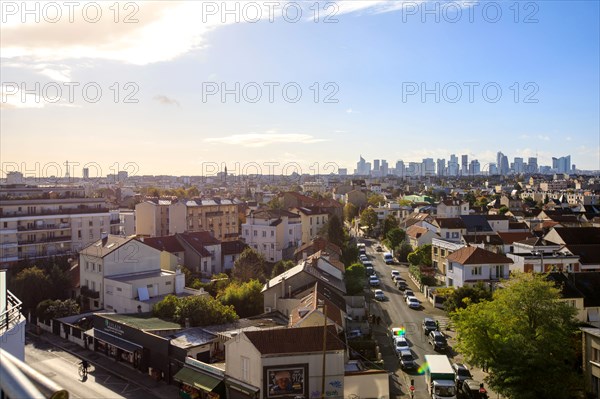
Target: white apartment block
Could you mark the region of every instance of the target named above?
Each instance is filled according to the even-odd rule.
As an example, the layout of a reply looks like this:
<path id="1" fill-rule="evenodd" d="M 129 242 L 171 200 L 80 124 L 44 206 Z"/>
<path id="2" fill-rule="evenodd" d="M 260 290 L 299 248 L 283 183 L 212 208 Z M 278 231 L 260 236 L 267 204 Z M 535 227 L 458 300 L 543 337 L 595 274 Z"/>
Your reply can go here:
<path id="1" fill-rule="evenodd" d="M 283 259 L 291 259 L 295 248 L 302 244 L 302 224 L 299 215 L 285 210 L 280 210 L 262 209 L 264 210 L 252 211 L 247 217 L 246 222 L 242 224 L 242 239 L 251 247 L 263 255 L 268 262 L 276 262 Z"/>
<path id="2" fill-rule="evenodd" d="M 81 249 L 101 238 L 101 233 L 110 231 L 111 225 L 111 214 L 104 200 L 100 198 L 41 198 L 37 199 L 3 199 L 0 204 L 0 267 L 7 267 L 19 261 L 28 259 L 32 260 L 57 256 L 75 254 Z"/>
<path id="3" fill-rule="evenodd" d="M 329 219 L 329 213 L 317 207 L 302 207 L 298 208 L 293 208 L 291 212 L 297 213 L 300 217 L 302 228 L 302 243 L 305 244 L 309 243 L 315 238 L 316 238 L 319 232 L 327 223 Z"/>

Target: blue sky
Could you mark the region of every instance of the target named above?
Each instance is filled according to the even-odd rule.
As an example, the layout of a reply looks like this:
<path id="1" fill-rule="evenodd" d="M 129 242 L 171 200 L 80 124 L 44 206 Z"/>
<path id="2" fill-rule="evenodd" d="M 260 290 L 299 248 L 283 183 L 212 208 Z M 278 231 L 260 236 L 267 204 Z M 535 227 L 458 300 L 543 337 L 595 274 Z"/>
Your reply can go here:
<path id="1" fill-rule="evenodd" d="M 57 24 L 46 21 L 54 16 L 39 2 L 40 23 L 3 3 L 2 47 L 1 158 L 4 172 L 18 166 L 31 171 L 53 162 L 98 163 L 106 175 L 117 164 L 135 163 L 137 174 L 199 175 L 214 163 L 227 163 L 230 171 L 256 163 L 266 172 L 272 162 L 276 173 L 284 171 L 287 164 L 299 165 L 302 172 L 331 171 L 331 165 L 353 169 L 360 153 L 369 161 L 386 158 L 391 166 L 399 159 L 409 162 L 466 154 L 483 164 L 494 162 L 497 150 L 510 158 L 537 156 L 539 165 L 551 165 L 551 157 L 569 156 L 579 169 L 600 169 L 599 3 L 595 1 L 485 2 L 439 2 L 357 1 L 319 2 L 319 22 L 314 19 L 315 2 L 289 2 L 287 18 L 282 17 L 283 0 L 274 10 L 274 20 L 269 22 L 266 2 L 238 2 L 240 23 L 223 14 L 222 2 L 154 2 L 122 2 L 118 20 L 105 2 L 101 19 L 92 24 L 76 9 L 71 23 L 64 8 Z M 85 85 L 103 90 L 95 104 L 80 89 Z M 263 7 L 263 19 L 256 23 L 248 22 L 254 5 Z M 234 91 L 238 82 L 239 103 L 231 93 L 221 99 L 222 86 Z M 296 24 L 290 21 L 300 5 L 304 14 Z M 131 11 L 138 22 L 125 24 L 122 19 Z M 77 84 L 70 100 L 66 84 Z M 303 91 L 296 103 L 291 102 L 298 87 Z M 335 23 L 324 23 L 323 16 L 331 13 Z M 23 97 L 19 89 L 24 85 L 31 93 Z M 255 103 L 257 86 L 261 88 L 262 98 Z M 55 98 L 55 86 L 62 88 L 62 96 Z M 206 90 L 216 88 L 220 92 L 210 96 Z M 138 103 L 126 103 L 126 94 Z M 469 86 L 475 91 L 469 102 Z M 287 98 L 281 90 L 288 84 Z M 275 88 L 270 102 L 269 87 Z M 422 88 L 431 90 L 423 98 Z"/>

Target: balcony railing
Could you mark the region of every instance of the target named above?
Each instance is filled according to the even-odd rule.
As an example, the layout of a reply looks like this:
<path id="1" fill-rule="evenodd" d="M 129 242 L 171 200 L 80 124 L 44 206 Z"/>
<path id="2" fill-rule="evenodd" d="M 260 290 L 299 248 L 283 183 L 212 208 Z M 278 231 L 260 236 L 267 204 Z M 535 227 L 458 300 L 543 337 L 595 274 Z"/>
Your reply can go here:
<path id="1" fill-rule="evenodd" d="M 25 226 L 18 226 L 17 228 L 19 232 L 33 231 L 44 230 L 65 229 L 69 229 L 72 227 L 68 224 L 62 224 L 62 223 L 58 225 L 54 224 L 46 224 L 42 226 L 33 226 L 29 227 Z"/>
<path id="2" fill-rule="evenodd" d="M 92 290 L 87 286 L 81 286 L 81 295 L 84 296 L 94 299 L 98 299 L 100 296 L 100 295 L 99 291 L 96 291 Z"/>
<path id="3" fill-rule="evenodd" d="M 21 240 L 19 241 L 19 245 L 28 245 L 44 243 L 57 242 L 65 241 L 66 242 L 71 241 L 72 237 L 70 236 L 61 236 L 57 237 L 50 237 L 31 240 Z"/>
<path id="4" fill-rule="evenodd" d="M 26 211 L 4 211 L 0 213 L 0 217 L 14 217 L 31 216 L 54 215 L 67 215 L 74 214 L 97 213 L 108 213 L 110 209 L 106 208 L 95 208 L 83 207 L 85 208 L 61 209 L 44 209 L 38 210 L 34 212 Z"/>
<path id="5" fill-rule="evenodd" d="M 21 311 L 22 306 L 22 302 L 8 290 L 6 291 L 6 299 L 7 303 L 6 310 L 0 314 L 0 333 L 11 328 L 19 322 L 22 316 Z"/>
<path id="6" fill-rule="evenodd" d="M 69 393 L 54 382 L 8 352 L 0 348 L 0 357 L 2 360 L 2 367 L 0 367 L 0 397 L 5 398 L 37 398 L 60 399 L 69 399 Z"/>

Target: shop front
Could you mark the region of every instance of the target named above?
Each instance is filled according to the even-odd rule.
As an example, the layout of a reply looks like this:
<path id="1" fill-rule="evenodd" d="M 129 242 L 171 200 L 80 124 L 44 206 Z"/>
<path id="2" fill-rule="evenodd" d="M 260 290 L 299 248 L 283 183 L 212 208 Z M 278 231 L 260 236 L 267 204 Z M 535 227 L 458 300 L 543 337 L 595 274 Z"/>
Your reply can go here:
<path id="1" fill-rule="evenodd" d="M 226 389 L 227 399 L 259 399 L 260 389 L 248 384 L 233 378 L 228 377 L 225 382 Z"/>
<path id="2" fill-rule="evenodd" d="M 129 341 L 95 329 L 93 333 L 95 344 L 94 350 L 107 356 L 111 357 L 120 362 L 128 364 L 137 369 L 139 368 L 140 362 L 143 352 L 143 347 L 139 345 Z"/>
<path id="3" fill-rule="evenodd" d="M 186 359 L 184 367 L 173 376 L 174 380 L 179 383 L 179 394 L 182 399 L 225 399 L 224 371 L 205 363 L 199 361 L 192 358 Z"/>

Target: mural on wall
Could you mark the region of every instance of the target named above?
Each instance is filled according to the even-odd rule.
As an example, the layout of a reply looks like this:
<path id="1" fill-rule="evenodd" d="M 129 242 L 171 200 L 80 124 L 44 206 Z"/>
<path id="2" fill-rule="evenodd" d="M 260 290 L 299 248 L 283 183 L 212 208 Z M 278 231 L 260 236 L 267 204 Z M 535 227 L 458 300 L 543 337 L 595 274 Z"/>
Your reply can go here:
<path id="1" fill-rule="evenodd" d="M 300 365 L 278 366 L 270 366 L 264 367 L 265 380 L 265 390 L 267 398 L 273 398 L 292 397 L 296 399 L 306 398 L 308 393 L 308 364 L 298 364 Z"/>

